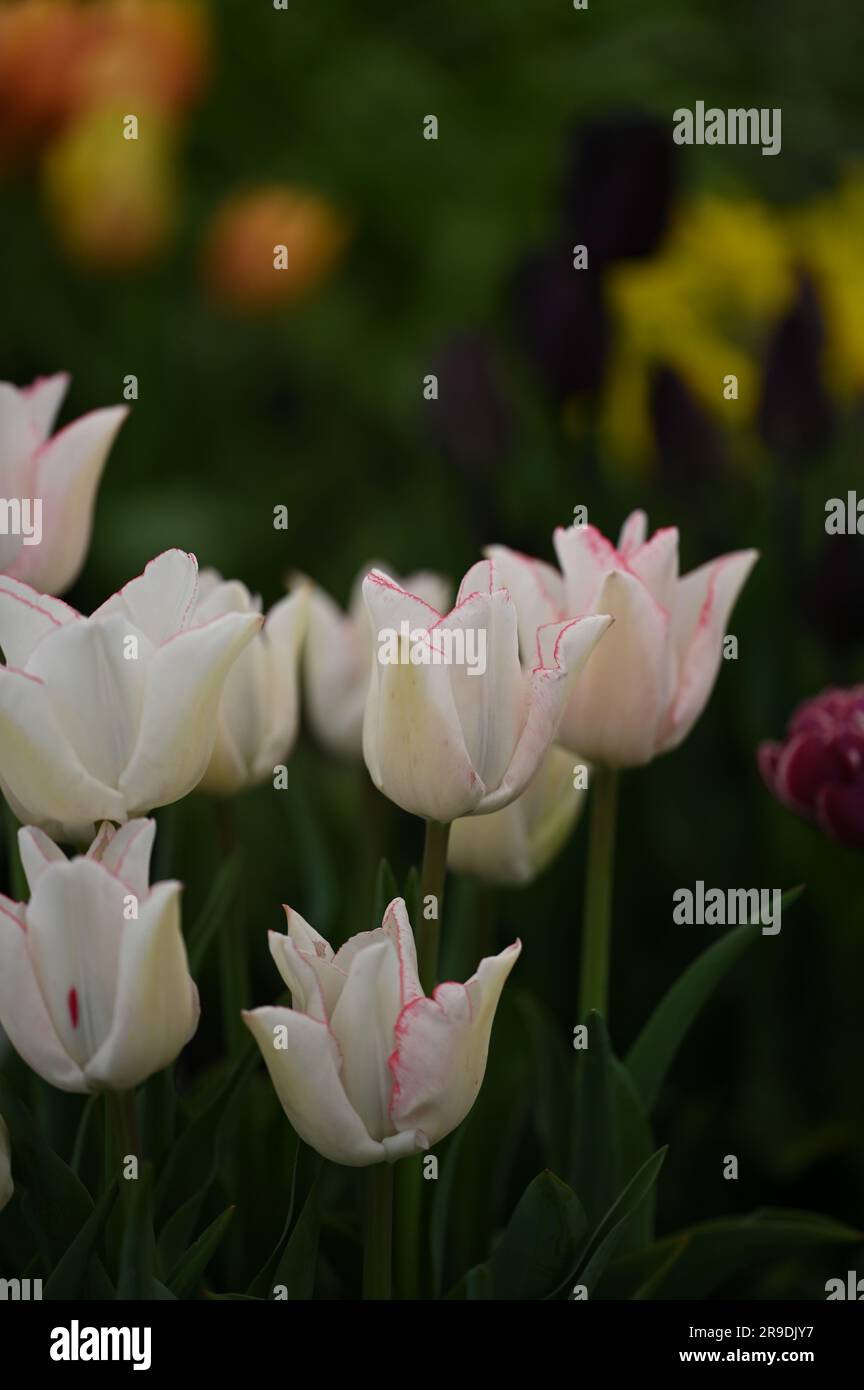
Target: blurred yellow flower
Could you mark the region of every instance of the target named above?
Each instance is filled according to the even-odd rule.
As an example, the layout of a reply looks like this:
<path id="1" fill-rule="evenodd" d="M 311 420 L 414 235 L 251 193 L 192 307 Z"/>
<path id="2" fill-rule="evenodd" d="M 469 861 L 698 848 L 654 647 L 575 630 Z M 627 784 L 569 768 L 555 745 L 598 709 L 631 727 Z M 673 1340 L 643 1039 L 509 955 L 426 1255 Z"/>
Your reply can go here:
<path id="1" fill-rule="evenodd" d="M 609 271 L 608 288 L 616 338 L 603 403 L 602 430 L 614 458 L 630 467 L 644 462 L 652 453 L 647 401 L 651 371 L 662 364 L 674 367 L 704 406 L 734 427 L 752 423 L 757 394 L 758 353 L 767 327 L 786 306 L 794 293 L 794 278 L 783 228 L 772 212 L 754 200 L 706 195 L 679 209 L 663 252 L 652 260 L 619 264 Z M 722 382 L 730 373 L 738 377 L 738 401 L 725 401 Z"/>
<path id="2" fill-rule="evenodd" d="M 161 248 L 173 226 L 176 203 L 172 129 L 156 111 L 138 113 L 138 138 L 126 138 L 126 115 L 120 107 L 86 111 L 65 132 L 46 155 L 42 170 L 45 199 L 59 238 L 68 253 L 82 263 L 117 271 L 138 266 Z"/>
<path id="3" fill-rule="evenodd" d="M 350 232 L 346 221 L 333 205 L 316 193 L 284 185 L 271 185 L 230 196 L 217 211 L 203 249 L 203 275 L 210 294 L 219 302 L 245 312 L 292 304 L 314 291 L 326 280 L 343 254 Z"/>

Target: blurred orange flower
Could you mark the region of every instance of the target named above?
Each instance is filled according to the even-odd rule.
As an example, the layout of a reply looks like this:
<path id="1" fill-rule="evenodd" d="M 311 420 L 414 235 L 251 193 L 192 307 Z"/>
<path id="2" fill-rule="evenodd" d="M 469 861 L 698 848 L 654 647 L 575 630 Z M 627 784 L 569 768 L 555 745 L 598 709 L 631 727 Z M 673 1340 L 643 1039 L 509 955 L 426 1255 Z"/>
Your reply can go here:
<path id="1" fill-rule="evenodd" d="M 334 206 L 319 194 L 284 185 L 270 185 L 231 196 L 217 211 L 206 240 L 203 257 L 203 273 L 206 286 L 215 300 L 243 312 L 292 304 L 316 290 L 330 274 L 341 257 L 351 233 L 347 222 Z"/>

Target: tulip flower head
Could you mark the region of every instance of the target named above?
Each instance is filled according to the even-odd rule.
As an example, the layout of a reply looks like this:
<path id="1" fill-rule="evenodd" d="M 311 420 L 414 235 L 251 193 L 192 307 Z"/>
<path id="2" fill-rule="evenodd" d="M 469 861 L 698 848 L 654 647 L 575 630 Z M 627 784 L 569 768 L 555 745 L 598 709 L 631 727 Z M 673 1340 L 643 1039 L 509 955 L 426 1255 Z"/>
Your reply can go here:
<path id="1" fill-rule="evenodd" d="M 309 719 L 316 737 L 328 751 L 344 758 L 362 758 L 363 718 L 375 657 L 375 639 L 363 594 L 363 582 L 372 569 L 386 569 L 383 565 L 366 564 L 354 582 L 347 612 L 343 612 L 323 590 L 314 585 L 310 592 L 308 630 L 304 653 L 305 695 Z M 404 587 L 434 608 L 442 608 L 451 596 L 448 580 L 436 574 L 420 570 L 404 579 Z"/>
<path id="2" fill-rule="evenodd" d="M 189 973 L 180 923 L 180 883 L 164 882 L 149 886 L 149 863 L 156 828 L 153 820 L 135 820 L 116 830 L 104 823 L 86 854 L 70 860 L 41 830 L 28 827 L 19 832 L 19 848 L 31 895 L 27 905 L 0 896 L 0 1025 L 23 1060 L 49 1083 L 67 1092 L 128 1091 L 173 1061 L 196 1030 L 199 1013 L 198 993 Z"/>
<path id="3" fill-rule="evenodd" d="M 578 673 L 611 623 L 610 617 L 599 614 L 546 625 L 536 632 L 534 669 L 524 671 L 520 663 L 516 609 L 495 565 L 488 560 L 475 565 L 464 578 L 453 610 L 444 616 L 379 571 L 372 571 L 363 586 L 378 646 L 364 719 L 364 756 L 375 785 L 404 810 L 445 824 L 465 815 L 496 811 L 514 800 L 533 778 L 556 734 L 559 720 Z M 399 636 L 399 660 L 390 660 L 393 635 Z"/>
<path id="4" fill-rule="evenodd" d="M 668 527 L 646 540 L 647 518 L 637 510 L 626 521 L 617 548 L 591 524 L 556 530 L 555 545 L 563 574 L 547 564 L 495 545 L 487 552 L 515 596 L 523 650 L 530 650 L 540 626 L 576 614 L 609 613 L 616 621 L 574 689 L 561 722 L 559 742 L 579 756 L 615 768 L 643 765 L 682 742 L 705 708 L 719 670 L 727 619 L 758 554 L 753 549 L 728 554 L 678 578 L 678 530 Z"/>
<path id="5" fill-rule="evenodd" d="M 271 608 L 261 629 L 236 660 L 226 679 L 220 702 L 215 745 L 199 790 L 216 795 L 230 795 L 272 777 L 276 766 L 285 761 L 295 741 L 299 716 L 297 668 L 306 619 L 308 586 L 301 585 Z M 240 581 L 225 581 L 215 570 L 204 570 L 199 577 L 198 598 L 192 620 L 195 625 L 207 623 L 230 613 L 260 614 L 261 604 Z"/>
<path id="6" fill-rule="evenodd" d="M 13 1196 L 14 1188 L 11 1171 L 11 1161 L 8 1129 L 2 1116 L 0 1116 L 0 1212 L 6 1206 Z"/>
<path id="7" fill-rule="evenodd" d="M 396 898 L 386 910 L 381 928 L 354 936 L 334 954 L 328 943 L 297 914 L 287 907 L 288 932 L 269 934 L 271 954 L 292 996 L 293 1008 L 266 1007 L 242 1014 L 258 1044 L 284 1111 L 301 1138 L 329 1160 L 353 1167 L 392 1161 L 429 1148 L 456 1128 L 471 1110 L 483 1080 L 493 1020 L 503 986 L 521 950 L 519 941 L 482 963 L 466 984 L 445 983 L 427 999 L 419 983 L 414 940 L 404 901 Z"/>
<path id="8" fill-rule="evenodd" d="M 802 704 L 791 717 L 784 742 L 763 742 L 758 751 L 759 767 L 767 787 L 784 806 L 819 827 L 833 839 L 850 846 L 864 849 L 864 685 L 847 689 L 830 689 Z"/>
<path id="9" fill-rule="evenodd" d="M 59 838 L 86 840 L 96 822 L 111 820 L 119 823 L 188 794 L 203 776 L 213 748 L 222 688 L 234 661 L 259 630 L 263 620 L 257 613 L 232 611 L 203 622 L 196 622 L 197 564 L 193 556 L 176 550 L 165 552 L 87 619 L 66 604 L 10 579 L 0 580 L 0 641 L 7 663 L 0 668 L 0 785 L 22 823 L 62 828 Z"/>
<path id="10" fill-rule="evenodd" d="M 50 438 L 52 426 L 68 386 L 69 377 L 63 373 L 37 380 L 25 390 L 0 381 L 0 573 L 26 582 L 41 592 L 57 594 L 71 586 L 83 563 L 89 542 L 95 496 L 108 454 L 128 409 L 114 406 L 87 413 Z"/>

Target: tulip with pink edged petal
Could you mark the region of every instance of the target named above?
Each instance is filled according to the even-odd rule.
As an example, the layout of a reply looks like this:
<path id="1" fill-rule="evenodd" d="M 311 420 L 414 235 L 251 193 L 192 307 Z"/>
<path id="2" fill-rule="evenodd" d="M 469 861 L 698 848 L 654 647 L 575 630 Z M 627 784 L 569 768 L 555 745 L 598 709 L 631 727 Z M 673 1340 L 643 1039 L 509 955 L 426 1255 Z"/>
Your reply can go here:
<path id="1" fill-rule="evenodd" d="M 149 864 L 156 829 L 153 820 L 135 820 L 116 830 L 104 823 L 86 855 L 69 860 L 44 832 L 30 827 L 19 831 L 19 848 L 31 895 L 26 905 L 0 896 L 0 1025 L 23 1060 L 49 1084 L 69 1092 L 128 1091 L 172 1062 L 195 1032 L 199 1014 L 198 992 L 189 974 L 180 920 L 180 883 L 164 882 L 149 886 Z"/>
<path id="2" fill-rule="evenodd" d="M 258 1044 L 282 1106 L 298 1135 L 325 1157 L 350 1168 L 388 1162 L 428 1149 L 456 1128 L 470 1111 L 483 1081 L 493 1020 L 503 986 L 522 948 L 518 941 L 496 956 L 484 959 L 466 984 L 445 983 L 427 999 L 419 983 L 414 940 L 404 901 L 396 898 L 387 908 L 381 928 L 354 936 L 337 952 L 298 914 L 287 908 L 288 934 L 270 933 L 270 952 L 291 995 L 293 1007 L 264 1007 L 242 1014 Z"/>
<path id="3" fill-rule="evenodd" d="M 305 629 L 309 585 L 298 584 L 290 594 L 276 603 L 263 620 L 263 627 L 236 660 L 226 679 L 219 706 L 216 741 L 199 791 L 227 797 L 272 777 L 276 766 L 285 763 L 297 735 L 299 712 L 297 668 Z M 203 570 L 199 577 L 199 596 L 192 618 L 193 625 L 204 624 L 229 613 L 260 614 L 261 604 L 240 581 L 226 581 L 214 570 Z"/>
<path id="4" fill-rule="evenodd" d="M 87 840 L 96 821 L 120 822 L 183 797 L 197 785 L 208 764 L 216 735 L 220 696 L 232 664 L 262 626 L 257 613 L 230 612 L 206 622 L 196 622 L 197 564 L 193 556 L 175 549 L 164 553 L 87 619 L 59 600 L 42 595 L 12 579 L 0 579 L 0 641 L 7 664 L 0 667 L 0 786 L 21 821 L 55 831 L 58 838 Z"/>
<path id="5" fill-rule="evenodd" d="M 556 735 L 561 714 L 578 681 L 578 674 L 611 623 L 609 616 L 595 615 L 550 624 L 536 632 L 534 669 L 523 670 L 519 658 L 517 611 L 495 565 L 488 561 L 476 564 L 463 579 L 455 608 L 444 616 L 379 571 L 372 571 L 363 586 L 377 641 L 405 630 L 419 635 L 430 659 L 417 663 L 403 644 L 398 661 L 375 660 L 364 720 L 364 756 L 375 785 L 402 809 L 445 825 L 462 816 L 494 812 L 514 800 L 530 782 Z M 445 659 L 461 648 L 483 658 L 483 665 Z"/>
<path id="6" fill-rule="evenodd" d="M 310 586 L 308 628 L 304 654 L 305 700 L 309 719 L 315 736 L 328 751 L 344 758 L 362 758 L 363 718 L 375 657 L 374 635 L 363 595 L 363 581 L 373 569 L 387 570 L 387 566 L 369 563 L 363 567 L 354 583 L 347 611 L 343 612 L 327 593 L 316 585 Z M 420 570 L 404 579 L 404 587 L 435 609 L 445 607 L 451 593 L 448 581 L 437 574 Z"/>
<path id="7" fill-rule="evenodd" d="M 70 381 L 66 373 L 39 379 L 23 390 L 0 381 L 0 497 L 41 504 L 41 537 L 31 545 L 22 534 L 0 534 L 0 574 L 24 581 L 41 593 L 56 594 L 65 591 L 77 577 L 88 548 L 96 493 L 111 446 L 128 412 L 126 407 L 109 407 L 90 412 L 48 437 Z"/>
<path id="8" fill-rule="evenodd" d="M 784 742 L 763 741 L 758 750 L 759 767 L 767 787 L 781 803 L 800 817 L 816 825 L 834 840 L 858 849 L 864 848 L 864 685 L 844 689 L 829 689 L 803 703 L 791 717 Z"/>
<path id="9" fill-rule="evenodd" d="M 636 511 L 625 522 L 617 548 L 591 524 L 557 529 L 554 539 L 562 574 L 547 564 L 495 545 L 487 551 L 515 598 L 523 650 L 530 650 L 541 625 L 589 613 L 610 613 L 616 622 L 575 688 L 561 723 L 559 741 L 576 755 L 616 769 L 644 765 L 660 754 L 675 748 L 685 739 L 708 702 L 720 665 L 728 617 L 758 555 L 753 549 L 731 552 L 679 578 L 677 529 L 665 528 L 648 539 L 645 513 Z"/>

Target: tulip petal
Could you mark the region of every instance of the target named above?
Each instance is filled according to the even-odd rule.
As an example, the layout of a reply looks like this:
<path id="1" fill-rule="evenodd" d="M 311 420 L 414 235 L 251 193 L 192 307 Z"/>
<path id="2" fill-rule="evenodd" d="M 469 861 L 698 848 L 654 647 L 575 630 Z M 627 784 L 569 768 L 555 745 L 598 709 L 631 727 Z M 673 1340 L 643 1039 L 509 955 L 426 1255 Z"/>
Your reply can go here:
<path id="1" fill-rule="evenodd" d="M 48 437 L 53 427 L 58 412 L 68 389 L 70 378 L 68 373 L 62 372 L 49 377 L 37 378 L 21 392 L 29 419 L 37 444 L 42 444 Z"/>
<path id="2" fill-rule="evenodd" d="M 226 676 L 236 658 L 260 628 L 262 619 L 256 614 L 228 614 L 210 623 L 182 632 L 158 648 L 147 663 L 146 682 L 137 743 L 119 782 L 132 814 L 178 800 L 196 786 L 205 771 L 215 739 L 219 701 Z"/>
<path id="3" fill-rule="evenodd" d="M 270 930 L 268 937 L 270 952 L 284 982 L 291 993 L 293 1010 L 326 1024 L 328 1019 L 328 1012 L 315 958 L 300 950 L 290 936 Z"/>
<path id="4" fill-rule="evenodd" d="M 43 531 L 40 545 L 23 549 L 22 560 L 27 578 L 38 588 L 49 593 L 61 592 L 70 586 L 80 570 L 89 544 L 95 495 L 111 446 L 128 412 L 127 407 L 111 407 L 91 412 L 73 422 L 40 447 L 34 459 L 34 495 L 43 498 Z"/>
<path id="5" fill-rule="evenodd" d="M 121 939 L 128 924 L 124 923 L 124 896 L 127 890 L 95 861 L 83 857 L 49 866 L 38 876 L 27 911 L 28 938 L 31 959 L 53 1027 L 66 1053 L 84 1070 L 110 1033 L 113 1019 Z"/>
<path id="6" fill-rule="evenodd" d="M 563 578 L 553 566 L 502 546 L 487 546 L 485 553 L 493 562 L 498 583 L 509 590 L 516 607 L 521 655 L 524 663 L 531 666 L 535 658 L 537 628 L 547 624 L 559 622 L 565 618 L 565 588 Z"/>
<path id="7" fill-rule="evenodd" d="M 31 1068 L 52 1085 L 64 1091 L 86 1092 L 87 1086 L 82 1070 L 65 1051 L 56 1033 L 35 974 L 28 949 L 24 906 L 0 897 L 0 1024 L 17 1052 Z"/>
<path id="8" fill-rule="evenodd" d="M 297 733 L 299 718 L 298 679 L 298 661 L 307 623 L 309 591 L 307 585 L 301 585 L 274 606 L 267 615 L 259 644 L 266 664 L 261 687 L 264 703 L 262 735 L 252 760 L 252 774 L 256 782 L 271 773 L 275 765 L 284 761 L 293 746 Z"/>
<path id="9" fill-rule="evenodd" d="M 679 574 L 678 559 L 678 549 L 679 537 L 677 528 L 672 527 L 658 530 L 649 541 L 634 551 L 629 558 L 629 567 L 643 582 L 659 604 L 669 611 L 673 611 Z"/>
<path id="10" fill-rule="evenodd" d="M 816 799 L 816 805 L 818 820 L 823 829 L 840 843 L 859 849 L 864 847 L 864 787 L 851 785 L 829 784 L 820 790 Z"/>
<path id="11" fill-rule="evenodd" d="M 305 704 L 315 736 L 325 747 L 343 757 L 362 756 L 362 724 L 374 652 L 370 618 L 365 603 L 355 621 L 349 621 L 326 593 L 313 585 L 309 596 L 308 625 L 304 654 Z"/>
<path id="12" fill-rule="evenodd" d="M 27 826 L 19 829 L 17 839 L 22 866 L 31 894 L 40 875 L 51 863 L 66 862 L 66 856 L 56 843 L 43 831 L 33 826 Z"/>
<path id="13" fill-rule="evenodd" d="M 687 735 L 704 709 L 716 679 L 722 658 L 722 644 L 727 622 L 736 600 L 758 556 L 755 550 L 730 553 L 691 572 L 679 582 L 674 613 L 673 640 L 679 664 L 677 693 L 657 750 L 664 751 L 677 747 Z"/>
<path id="14" fill-rule="evenodd" d="M 0 668 L 0 781 L 30 822 L 52 820 L 74 826 L 105 819 L 120 821 L 127 819 L 124 800 L 118 791 L 105 785 L 84 768 L 58 721 L 43 682 L 21 672 Z"/>
<path id="15" fill-rule="evenodd" d="M 340 1078 L 341 1057 L 338 1044 L 325 1024 L 287 1008 L 265 1007 L 243 1013 L 243 1019 L 257 1041 L 281 1105 L 293 1127 L 302 1139 L 326 1158 L 346 1166 L 356 1167 L 400 1157 L 393 1144 L 386 1145 L 372 1139 L 361 1119 L 350 1103 Z M 403 1142 L 406 1154 L 423 1147 L 411 1133 Z M 286 1045 L 278 1047 L 274 1044 L 282 1037 Z"/>
<path id="16" fill-rule="evenodd" d="M 635 509 L 626 519 L 621 530 L 617 548 L 620 555 L 625 559 L 629 559 L 631 555 L 646 543 L 648 524 L 647 514 L 642 509 Z"/>
<path id="17" fill-rule="evenodd" d="M 475 772 L 485 787 L 497 788 L 510 765 L 525 718 L 526 687 L 519 659 L 516 612 L 507 589 L 472 593 L 462 598 L 450 615 L 429 630 L 430 645 L 448 655 L 448 641 L 456 655 L 465 657 L 447 666 L 467 754 Z M 485 569 L 491 582 L 491 561 L 475 567 L 479 579 Z M 460 639 L 464 650 L 459 652 Z"/>
<path id="18" fill-rule="evenodd" d="M 0 641 L 7 666 L 24 668 L 34 649 L 45 635 L 80 618 L 81 614 L 60 600 L 40 593 L 30 586 L 5 575 L 0 581 Z"/>
<path id="19" fill-rule="evenodd" d="M 178 549 L 172 549 L 163 553 L 148 563 L 141 575 L 135 577 L 103 604 L 92 616 L 97 619 L 109 614 L 121 613 L 156 645 L 160 645 L 189 626 L 197 595 L 197 562 L 194 556 Z"/>
<path id="20" fill-rule="evenodd" d="M 613 621 L 604 613 L 539 629 L 537 636 L 539 665 L 531 672 L 528 682 L 527 715 L 510 766 L 499 785 L 483 797 L 477 808 L 477 813 L 484 814 L 498 810 L 514 800 L 527 786 L 536 773 L 555 737 L 566 706 L 588 674 L 578 675 Z"/>
<path id="21" fill-rule="evenodd" d="M 595 526 L 587 524 L 556 529 L 553 537 L 555 549 L 565 578 L 566 592 L 565 610 L 568 616 L 578 616 L 599 611 L 608 611 L 600 604 L 599 595 L 606 576 L 615 570 L 626 571 L 626 562 L 612 544 Z"/>
<path id="22" fill-rule="evenodd" d="M 392 1081 L 388 1068 L 388 1060 L 393 1050 L 394 1029 L 401 1010 L 399 957 L 393 940 L 385 939 L 358 952 L 352 961 L 348 976 L 330 1021 L 330 1028 L 340 1046 L 342 1057 L 341 1080 L 350 1102 L 363 1121 L 372 1139 L 380 1140 L 391 1131 L 388 1111 Z"/>
<path id="23" fill-rule="evenodd" d="M 27 673 L 44 682 L 54 714 L 71 747 L 87 770 L 107 786 L 116 787 L 135 746 L 143 703 L 149 643 L 142 633 L 132 630 L 126 617 L 118 614 L 99 621 L 87 620 L 67 624 L 40 643 L 30 659 Z M 137 651 L 132 659 L 127 658 L 127 649 Z M 139 645 L 135 650 L 127 645 L 132 639 Z"/>
<path id="24" fill-rule="evenodd" d="M 404 810 L 446 823 L 471 811 L 482 797 L 484 788 L 468 756 L 454 698 L 448 666 L 416 663 L 403 659 L 389 665 L 375 659 L 366 705 L 363 733 L 364 758 L 375 785 Z M 386 627 L 398 634 L 402 621 L 427 632 L 432 610 L 377 571 L 372 572 L 363 584 L 376 638 Z"/>
<path id="25" fill-rule="evenodd" d="M 503 986 L 522 949 L 518 941 L 496 956 L 483 959 L 476 974 L 464 985 L 448 983 L 438 986 L 432 998 L 417 997 L 404 1008 L 396 1025 L 396 1048 L 389 1062 L 394 1082 L 389 1113 L 397 1130 L 420 1130 L 433 1145 L 458 1126 L 472 1108 L 483 1081 L 493 1020 Z"/>
<path id="26" fill-rule="evenodd" d="M 575 686 L 561 724 L 560 741 L 579 756 L 614 767 L 643 765 L 655 755 L 659 723 L 670 703 L 674 675 L 668 645 L 669 617 L 638 577 L 615 569 L 606 576 L 597 598 L 597 609 L 614 617 L 614 624 L 599 646 Z"/>
<path id="27" fill-rule="evenodd" d="M 141 900 L 149 893 L 151 856 L 156 832 L 156 823 L 154 819 L 136 819 L 129 821 L 110 836 L 98 857 L 102 866 L 114 875 Z"/>
<path id="28" fill-rule="evenodd" d="M 123 922 L 118 934 L 121 940 L 112 1026 L 102 1045 L 84 1070 L 90 1086 L 128 1091 L 172 1062 L 196 1031 L 200 1010 L 197 990 L 189 975 L 187 955 L 180 925 L 180 883 L 168 881 L 158 883 L 139 905 L 139 918 Z"/>

